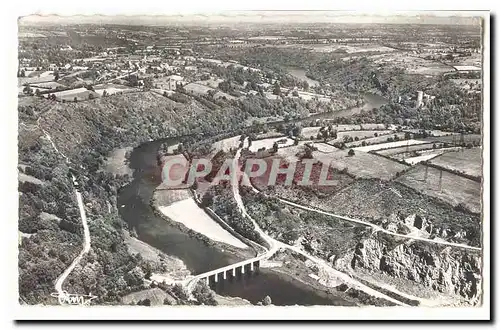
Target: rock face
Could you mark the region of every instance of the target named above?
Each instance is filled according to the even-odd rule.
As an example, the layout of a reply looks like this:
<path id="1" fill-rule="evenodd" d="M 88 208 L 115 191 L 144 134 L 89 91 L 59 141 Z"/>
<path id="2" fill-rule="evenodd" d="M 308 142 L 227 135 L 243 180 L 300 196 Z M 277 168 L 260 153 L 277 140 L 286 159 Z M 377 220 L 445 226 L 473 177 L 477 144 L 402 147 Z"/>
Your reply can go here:
<path id="1" fill-rule="evenodd" d="M 439 246 L 435 244 L 416 241 L 402 243 L 392 247 L 385 241 L 374 238 L 369 238 L 358 244 L 352 253 L 345 256 L 344 260 L 339 260 L 354 269 L 363 268 L 372 271 L 380 271 L 392 277 L 400 278 L 419 283 L 439 292 L 459 295 L 472 302 L 478 301 L 481 285 L 481 260 L 479 254 L 463 249 Z"/>

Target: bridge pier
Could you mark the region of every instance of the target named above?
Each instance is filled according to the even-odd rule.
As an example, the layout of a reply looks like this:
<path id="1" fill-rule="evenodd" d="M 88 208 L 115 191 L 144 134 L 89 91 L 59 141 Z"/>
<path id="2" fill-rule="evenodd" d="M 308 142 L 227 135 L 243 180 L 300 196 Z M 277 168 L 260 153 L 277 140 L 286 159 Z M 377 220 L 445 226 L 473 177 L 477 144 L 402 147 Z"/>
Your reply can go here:
<path id="1" fill-rule="evenodd" d="M 207 277 L 205 278 L 207 286 L 209 286 L 210 285 L 209 278 L 210 277 Z"/>
<path id="2" fill-rule="evenodd" d="M 215 283 L 219 282 L 218 281 L 218 274 L 217 272 L 214 276 Z"/>
<path id="3" fill-rule="evenodd" d="M 241 266 L 241 274 L 243 275 L 245 272 L 245 266 L 243 266 L 245 265 Z"/>
<path id="4" fill-rule="evenodd" d="M 236 268 L 233 268 L 232 271 L 232 276 L 235 277 L 236 277 Z"/>
<path id="5" fill-rule="evenodd" d="M 225 270 L 223 273 L 223 279 L 226 280 L 227 278 L 227 273 Z"/>
<path id="6" fill-rule="evenodd" d="M 254 264 L 252 261 L 250 264 L 250 271 L 253 272 L 254 270 Z"/>

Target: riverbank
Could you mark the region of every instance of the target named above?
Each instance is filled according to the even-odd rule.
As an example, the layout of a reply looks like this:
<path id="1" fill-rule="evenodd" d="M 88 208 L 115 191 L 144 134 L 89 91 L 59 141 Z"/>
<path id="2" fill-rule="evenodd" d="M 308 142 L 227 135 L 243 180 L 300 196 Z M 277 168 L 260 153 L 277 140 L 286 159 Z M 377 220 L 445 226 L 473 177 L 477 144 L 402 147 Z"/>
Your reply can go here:
<path id="1" fill-rule="evenodd" d="M 288 250 L 279 252 L 270 260 L 282 263 L 282 267 L 271 268 L 282 280 L 288 280 L 292 279 L 301 283 L 306 287 L 313 290 L 323 297 L 333 299 L 343 300 L 342 306 L 395 306 L 394 303 L 381 298 L 377 298 L 367 294 L 347 284 L 341 279 L 336 277 L 320 268 L 315 264 Z"/>
<path id="2" fill-rule="evenodd" d="M 196 239 L 202 242 L 207 246 L 213 247 L 224 253 L 228 254 L 229 264 L 234 263 L 241 261 L 245 259 L 253 258 L 255 256 L 255 252 L 253 249 L 249 249 L 247 245 L 245 249 L 238 248 L 234 246 L 220 241 L 216 241 L 208 237 L 204 234 L 200 232 L 196 231 L 192 229 L 187 226 L 182 222 L 175 221 L 163 213 L 160 207 L 155 203 L 154 199 L 150 200 L 150 205 L 155 215 L 167 222 L 192 238 Z M 197 205 L 193 202 L 195 207 L 199 209 Z"/>
<path id="3" fill-rule="evenodd" d="M 130 254 L 138 254 L 145 260 L 151 261 L 157 270 L 154 273 L 151 279 L 154 280 L 153 276 L 161 276 L 168 283 L 172 283 L 176 281 L 180 281 L 185 279 L 192 274 L 181 259 L 168 255 L 159 250 L 136 238 L 131 236 L 129 232 L 123 229 L 123 233 L 125 237 L 125 243 Z"/>
<path id="4" fill-rule="evenodd" d="M 155 191 L 153 198 L 153 204 L 155 208 L 161 212 L 164 216 L 173 221 L 182 224 L 191 230 L 203 235 L 213 241 L 234 247 L 240 249 L 247 249 L 248 246 L 223 228 L 216 222 L 201 208 L 195 202 L 188 189 L 170 189 L 168 190 Z"/>
<path id="5" fill-rule="evenodd" d="M 182 260 L 191 274 L 199 274 L 247 259 L 254 257 L 256 252 L 252 249 L 239 249 L 223 243 L 213 241 L 179 223 L 165 217 L 155 206 L 153 202 L 153 196 L 161 182 L 161 178 L 157 170 L 156 154 L 163 140 L 144 143 L 134 149 L 130 156 L 130 167 L 134 169 L 133 181 L 119 190 L 118 197 L 119 213 L 123 220 L 127 223 L 130 230 L 137 233 L 137 239 L 159 250 L 168 255 Z M 256 304 L 269 294 L 274 305 L 351 305 L 343 299 L 334 297 L 327 298 L 317 293 L 316 289 L 295 279 L 293 274 L 285 280 L 274 271 L 263 268 L 261 272 L 249 273 L 235 281 L 219 281 L 216 287 L 211 288 L 217 293 L 225 297 L 239 297 Z"/>

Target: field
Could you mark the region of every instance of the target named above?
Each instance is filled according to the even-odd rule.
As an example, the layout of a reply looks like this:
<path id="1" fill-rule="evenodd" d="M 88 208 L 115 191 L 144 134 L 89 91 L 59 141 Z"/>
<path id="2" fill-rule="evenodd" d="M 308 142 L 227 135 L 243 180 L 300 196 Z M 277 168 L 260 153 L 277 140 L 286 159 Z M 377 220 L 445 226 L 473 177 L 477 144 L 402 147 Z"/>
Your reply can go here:
<path id="1" fill-rule="evenodd" d="M 425 130 L 431 135 L 429 136 L 437 137 L 442 136 L 446 136 L 459 135 L 459 133 L 443 131 L 439 130 Z M 405 129 L 402 131 L 416 134 L 421 132 L 421 130 L 419 129 Z"/>
<path id="2" fill-rule="evenodd" d="M 313 163 L 308 179 L 309 185 L 302 185 L 298 184 L 304 179 L 305 164 L 298 160 L 295 162 L 291 162 L 279 157 L 268 157 L 264 159 L 267 165 L 265 173 L 257 177 L 251 179 L 252 184 L 260 190 L 266 190 L 269 186 L 273 186 L 274 191 L 282 197 L 292 198 L 293 199 L 299 196 L 303 196 L 307 192 L 311 192 L 320 195 L 330 195 L 353 181 L 349 176 L 331 167 L 323 169 L 324 165 L 319 162 Z M 291 184 L 286 184 L 285 180 L 289 177 L 284 174 L 278 174 L 276 178 L 276 182 L 271 184 L 269 178 L 273 162 L 280 160 L 280 169 L 293 164 L 296 166 L 293 172 L 293 179 Z M 320 177 L 323 170 L 327 170 L 326 178 L 328 181 L 328 185 L 324 184 L 320 184 Z"/>
<path id="3" fill-rule="evenodd" d="M 217 151 L 222 150 L 227 152 L 228 151 L 232 148 L 238 148 L 240 144 L 240 139 L 241 135 L 240 135 L 228 138 L 213 143 L 212 147 Z"/>
<path id="4" fill-rule="evenodd" d="M 342 169 L 347 168 L 347 173 L 351 174 L 358 178 L 378 178 L 384 180 L 389 180 L 395 177 L 397 173 L 407 169 L 407 166 L 370 153 L 360 152 L 355 152 L 355 156 L 348 156 L 348 150 L 338 150 L 334 152 L 326 154 L 319 152 L 313 152 L 314 158 L 323 163 L 329 163 L 334 168 L 342 170 Z"/>
<path id="5" fill-rule="evenodd" d="M 446 171 L 442 171 L 442 185 L 440 190 L 439 184 L 440 180 L 440 170 L 434 168 L 422 165 L 418 165 L 396 180 L 401 183 L 424 193 L 430 196 L 436 197 L 456 207 L 460 202 L 473 212 L 479 213 L 481 210 L 481 184 L 474 181 Z M 425 178 L 426 167 L 427 167 L 427 181 Z"/>
<path id="6" fill-rule="evenodd" d="M 186 91 L 191 93 L 199 95 L 203 95 L 207 94 L 210 90 L 214 90 L 213 89 L 207 86 L 195 83 L 191 83 L 184 86 L 184 87 Z"/>
<path id="7" fill-rule="evenodd" d="M 292 146 L 294 142 L 295 141 L 289 138 L 277 137 L 279 138 L 274 138 L 259 140 L 252 141 L 251 145 L 248 149 L 252 152 L 257 152 L 260 148 L 271 149 L 273 146 L 274 142 L 276 142 L 280 140 L 285 139 L 287 140 L 287 142 L 282 144 L 278 144 L 278 148 L 282 148 L 286 146 Z"/>
<path id="8" fill-rule="evenodd" d="M 412 157 L 404 158 L 404 160 L 407 164 L 412 165 L 418 164 L 418 163 L 426 161 L 438 156 L 442 153 L 438 151 L 433 153 L 428 153 L 423 155 Z"/>
<path id="9" fill-rule="evenodd" d="M 371 124 L 364 124 L 361 130 L 351 129 L 360 127 L 360 125 L 351 125 L 354 127 L 345 127 L 349 125 L 337 125 L 343 127 L 333 128 L 337 129 L 337 139 L 333 140 L 329 140 L 329 143 L 338 142 L 343 141 L 344 136 L 346 136 L 354 138 L 363 139 L 375 137 L 375 134 L 380 135 L 385 135 L 390 134 L 394 131 L 390 130 L 386 130 L 384 126 L 381 130 L 378 126 L 380 124 L 373 124 L 369 126 Z M 301 135 L 308 139 L 312 138 L 316 139 L 321 127 L 304 127 L 302 131 Z M 364 127 L 365 125 L 370 127 Z"/>
<path id="10" fill-rule="evenodd" d="M 334 152 L 338 150 L 337 148 L 329 144 L 320 142 L 318 143 L 313 143 L 313 146 L 317 148 L 319 152 L 328 153 Z"/>
<path id="11" fill-rule="evenodd" d="M 365 139 L 375 137 L 375 133 L 379 136 L 387 135 L 392 133 L 394 131 L 388 130 L 362 130 L 360 131 L 352 131 L 338 132 L 338 136 L 336 140 L 328 141 L 330 142 L 343 141 L 344 136 L 351 137 L 354 139 L 357 137 L 359 139 Z M 387 136 L 385 139 L 381 139 L 386 141 Z"/>
<path id="12" fill-rule="evenodd" d="M 65 86 L 59 83 L 54 81 L 49 81 L 51 82 L 46 82 L 35 84 L 31 86 L 34 89 L 40 88 L 49 89 L 54 89 L 58 87 L 60 88 L 64 88 Z"/>
<path id="13" fill-rule="evenodd" d="M 404 146 L 409 146 L 417 144 L 423 144 L 427 143 L 425 141 L 415 140 L 409 139 L 411 140 L 404 140 L 400 141 L 375 144 L 353 148 L 355 149 L 353 150 L 365 152 L 392 148 Z M 386 137 L 382 137 L 380 138 L 384 138 Z M 371 140 L 373 139 L 369 139 L 367 140 Z"/>
<path id="14" fill-rule="evenodd" d="M 360 53 L 367 52 L 394 52 L 395 49 L 380 45 L 372 44 L 368 44 L 364 45 L 320 45 L 311 47 L 314 52 L 344 52 L 348 54 Z"/>
<path id="15" fill-rule="evenodd" d="M 482 156 L 482 152 L 481 148 L 474 148 L 470 149 L 463 149 L 460 151 L 453 152 L 449 152 L 437 158 L 433 159 L 431 163 L 453 170 L 465 173 L 471 175 L 479 177 L 482 173 L 482 167 L 481 163 Z"/>
<path id="16" fill-rule="evenodd" d="M 317 126 L 319 127 L 304 127 L 302 130 L 301 135 L 302 135 L 306 138 L 314 137 L 315 140 L 319 132 L 321 128 L 321 127 Z"/>
<path id="17" fill-rule="evenodd" d="M 346 147 L 351 148 L 357 147 L 361 147 L 364 141 L 365 144 L 366 142 L 366 146 L 377 144 L 386 143 L 388 138 L 394 138 L 394 136 L 398 136 L 398 138 L 402 141 L 404 137 L 404 133 L 400 132 L 396 133 L 389 136 L 386 135 L 365 139 L 362 141 L 355 141 L 347 143 L 346 142 Z"/>
<path id="18" fill-rule="evenodd" d="M 404 153 L 416 151 L 426 150 L 433 149 L 433 143 L 428 143 L 424 144 L 410 145 L 408 146 L 398 147 L 380 150 L 375 153 L 388 156 L 391 156 Z M 443 144 L 441 143 L 437 143 L 435 148 L 441 148 Z"/>
<path id="19" fill-rule="evenodd" d="M 105 85 L 95 86 L 95 92 L 101 96 L 103 95 L 104 91 L 106 91 L 108 95 L 110 95 L 122 92 L 122 93 L 134 91 L 138 90 L 134 88 L 130 88 L 122 85 L 113 84 L 109 84 L 111 85 Z"/>
<path id="20" fill-rule="evenodd" d="M 75 97 L 79 101 L 85 100 L 89 100 L 89 95 L 93 94 L 94 99 L 95 98 L 99 97 L 99 94 L 93 91 L 87 90 L 86 88 L 80 87 L 82 88 L 77 88 L 75 89 L 62 91 L 53 93 L 56 96 L 57 100 L 74 101 Z"/>
<path id="21" fill-rule="evenodd" d="M 377 64 L 385 64 L 391 68 L 406 68 L 406 72 L 409 74 L 432 75 L 440 75 L 444 73 L 454 71 L 452 67 L 434 61 L 428 60 L 415 56 L 398 52 L 399 53 L 393 54 L 386 54 L 378 56 L 373 60 Z"/>
<path id="22" fill-rule="evenodd" d="M 304 146 L 299 144 L 298 146 L 291 146 L 286 148 L 282 148 L 278 149 L 277 155 L 282 158 L 286 160 L 288 162 L 294 162 L 299 161 L 299 159 L 296 155 L 299 153 L 303 153 L 304 151 Z"/>
<path id="23" fill-rule="evenodd" d="M 421 139 L 424 141 L 431 142 L 436 141 L 450 143 L 454 143 L 459 144 L 461 140 L 461 139 L 460 135 L 451 135 L 447 136 L 429 137 Z M 468 134 L 464 135 L 464 142 L 467 143 L 481 143 L 481 138 L 482 140 L 481 134 Z"/>

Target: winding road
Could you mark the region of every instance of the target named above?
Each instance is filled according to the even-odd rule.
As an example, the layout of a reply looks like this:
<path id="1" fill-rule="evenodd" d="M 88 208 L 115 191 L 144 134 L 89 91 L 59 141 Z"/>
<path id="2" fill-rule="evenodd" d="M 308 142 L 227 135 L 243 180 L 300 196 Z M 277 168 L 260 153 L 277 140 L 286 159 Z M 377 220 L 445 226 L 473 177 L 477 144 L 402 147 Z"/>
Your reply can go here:
<path id="1" fill-rule="evenodd" d="M 289 249 L 303 256 L 323 269 L 329 274 L 339 279 L 353 287 L 364 292 L 369 295 L 389 301 L 402 306 L 408 306 L 407 304 L 388 296 L 365 285 L 353 278 L 349 275 L 341 272 L 333 268 L 325 261 L 319 258 L 310 255 L 298 247 L 289 245 L 274 239 L 262 230 L 257 223 L 247 212 L 240 195 L 239 190 L 239 185 L 237 177 L 232 177 L 232 189 L 235 201 L 243 216 L 244 216 L 251 220 L 255 227 L 255 231 L 266 241 L 270 248 L 265 254 L 270 258 L 274 254 L 280 249 Z M 233 160 L 233 166 L 231 174 L 237 176 L 240 169 L 238 163 L 242 148 L 239 148 L 237 151 Z M 245 138 L 243 145 L 245 145 L 247 141 Z"/>
<path id="2" fill-rule="evenodd" d="M 84 255 L 89 252 L 91 245 L 90 231 L 88 226 L 87 219 L 84 207 L 83 199 L 81 194 L 76 187 L 77 187 L 77 179 L 73 174 L 72 177 L 75 193 L 84 231 L 84 236 L 83 249 L 70 265 L 57 279 L 55 284 L 55 288 L 59 296 L 65 296 L 66 294 L 62 287 L 67 277 L 80 262 Z M 57 153 L 63 157 L 68 165 L 68 167 L 71 163 L 68 157 L 58 150 L 55 144 L 52 140 L 50 136 L 42 127 L 38 126 L 42 131 L 47 139 L 51 144 L 53 148 Z"/>
<path id="3" fill-rule="evenodd" d="M 79 255 L 75 258 L 68 268 L 60 275 L 56 281 L 55 288 L 57 292 L 60 296 L 65 294 L 62 288 L 64 282 L 68 276 L 73 270 L 80 262 L 84 255 L 89 252 L 91 244 L 90 233 L 88 225 L 82 197 L 80 192 L 75 188 L 75 192 L 78 204 L 84 230 L 84 241 L 83 248 Z M 73 175 L 73 180 L 76 181 L 76 179 Z"/>

